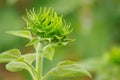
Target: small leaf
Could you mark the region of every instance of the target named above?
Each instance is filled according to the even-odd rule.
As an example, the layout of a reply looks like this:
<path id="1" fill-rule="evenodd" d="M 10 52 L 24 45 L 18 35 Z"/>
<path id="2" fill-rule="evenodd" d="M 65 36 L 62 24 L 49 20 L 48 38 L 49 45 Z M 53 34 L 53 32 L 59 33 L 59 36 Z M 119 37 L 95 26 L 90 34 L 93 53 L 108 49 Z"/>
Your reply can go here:
<path id="1" fill-rule="evenodd" d="M 56 35 L 54 36 L 59 40 L 60 40 L 64 37 L 60 37 Z"/>
<path id="2" fill-rule="evenodd" d="M 26 46 L 26 47 L 29 46 L 33 45 L 38 42 L 38 39 L 34 38 L 30 40 L 30 41 Z"/>
<path id="3" fill-rule="evenodd" d="M 20 30 L 18 31 L 8 31 L 7 33 L 17 36 L 29 39 L 33 38 L 32 37 L 30 32 L 26 30 Z"/>
<path id="4" fill-rule="evenodd" d="M 12 61 L 18 59 L 21 55 L 20 51 L 17 49 L 13 49 L 9 50 L 0 54 L 0 63 L 3 63 Z"/>
<path id="5" fill-rule="evenodd" d="M 91 76 L 88 71 L 84 70 L 80 65 L 75 63 L 71 61 L 62 61 L 64 62 L 60 62 L 57 66 L 57 67 L 52 70 L 52 74 L 56 76 L 65 77 L 70 77 L 83 76 L 90 76 L 91 78 Z"/>
<path id="6" fill-rule="evenodd" d="M 23 60 L 29 63 L 31 63 L 36 59 L 36 55 L 31 53 L 32 54 L 26 54 L 21 56 L 25 59 Z"/>
<path id="7" fill-rule="evenodd" d="M 58 44 L 65 46 L 70 42 L 68 41 L 66 42 L 61 42 Z"/>
<path id="8" fill-rule="evenodd" d="M 23 69 L 27 69 L 27 65 L 25 63 L 16 61 L 13 61 L 11 62 L 6 65 L 6 69 L 12 72 L 16 72 L 22 70 Z"/>
<path id="9" fill-rule="evenodd" d="M 48 45 L 44 47 L 42 51 L 39 52 L 46 58 L 52 61 L 54 54 L 55 51 L 54 48 L 51 47 L 51 45 Z"/>
<path id="10" fill-rule="evenodd" d="M 46 41 L 51 42 L 51 38 L 41 38 L 40 41 Z"/>

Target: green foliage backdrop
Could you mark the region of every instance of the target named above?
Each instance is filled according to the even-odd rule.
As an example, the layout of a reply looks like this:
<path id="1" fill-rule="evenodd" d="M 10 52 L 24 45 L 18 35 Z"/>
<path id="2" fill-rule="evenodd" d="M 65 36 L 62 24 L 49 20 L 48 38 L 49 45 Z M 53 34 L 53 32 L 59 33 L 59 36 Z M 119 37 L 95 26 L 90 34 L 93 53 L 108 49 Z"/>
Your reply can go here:
<path id="1" fill-rule="evenodd" d="M 75 39 L 75 41 L 71 43 L 70 43 L 68 47 L 64 47 L 62 46 L 55 48 L 57 49 L 56 51 L 57 55 L 55 55 L 55 57 L 51 63 L 47 60 L 45 60 L 44 68 L 45 67 L 44 73 L 51 69 L 54 66 L 61 60 L 65 60 L 68 59 L 82 63 L 81 61 L 82 59 L 85 65 L 89 64 L 93 67 L 95 62 L 91 61 L 91 63 L 86 61 L 87 59 L 92 58 L 93 61 L 96 57 L 99 62 L 98 58 L 103 59 L 103 56 L 106 51 L 110 51 L 111 47 L 114 46 L 118 46 L 119 48 L 120 40 L 120 1 L 118 0 L 0 0 L 0 52 L 2 52 L 8 49 L 14 48 L 18 48 L 22 50 L 24 42 L 26 43 L 28 42 L 23 39 L 22 40 L 18 38 L 5 33 L 6 31 L 22 29 L 25 25 L 25 24 L 22 20 L 21 16 L 25 16 L 25 10 L 27 9 L 31 9 L 32 7 L 36 8 L 36 11 L 40 7 L 51 7 L 55 9 L 55 11 L 57 11 L 59 15 L 63 14 L 63 16 L 67 22 L 68 23 L 70 23 L 73 28 L 73 32 L 72 33 L 71 38 Z M 110 71 L 108 70 L 108 71 L 102 70 L 102 72 L 96 71 L 92 69 L 93 74 L 98 72 L 98 74 L 102 76 L 105 75 L 102 73 L 106 73 Z M 112 64 L 113 65 L 109 64 L 104 65 L 107 66 L 111 65 L 110 69 L 113 69 L 113 72 L 115 72 L 115 74 L 119 74 L 118 73 L 114 71 L 115 68 L 115 70 L 119 69 L 119 67 L 116 68 L 116 66 Z M 25 53 L 34 51 L 33 48 L 29 47 L 31 48 L 24 48 L 26 49 L 22 51 Z M 72 80 L 72 77 L 71 79 L 67 78 L 64 80 Z M 79 80 L 79 76 L 77 79 L 73 79 L 74 80 Z M 22 74 L 26 74 L 26 70 L 22 72 L 25 72 L 25 73 Z M 113 79 L 117 76 L 115 75 L 114 77 L 113 75 Z M 50 79 L 52 80 L 56 80 L 55 77 L 54 79 Z M 28 76 L 24 76 L 28 78 L 30 77 Z M 87 80 L 91 80 L 93 79 L 89 79 Z M 115 80 L 119 80 L 119 77 L 118 79 Z M 84 62 L 85 59 L 86 62 Z M 1 71 L 0 74 L 2 74 Z M 59 79 L 62 80 L 64 79 Z"/>

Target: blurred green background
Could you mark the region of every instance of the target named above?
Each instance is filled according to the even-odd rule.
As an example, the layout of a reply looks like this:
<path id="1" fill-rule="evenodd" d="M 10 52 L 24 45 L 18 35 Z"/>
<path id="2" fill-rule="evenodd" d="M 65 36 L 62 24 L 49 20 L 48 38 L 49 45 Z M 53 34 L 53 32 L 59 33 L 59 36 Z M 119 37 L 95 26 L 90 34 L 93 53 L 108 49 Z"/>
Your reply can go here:
<path id="1" fill-rule="evenodd" d="M 12 30 L 17 30 L 22 29 L 26 26 L 24 21 L 22 20 L 21 16 L 25 16 L 25 11 L 26 9 L 30 9 L 34 7 L 36 11 L 41 7 L 51 7 L 55 9 L 55 11 L 57 11 L 59 15 L 63 15 L 63 16 L 69 25 L 69 22 L 74 29 L 70 37 L 74 39 L 75 39 L 75 41 L 70 43 L 67 47 L 61 46 L 57 47 L 56 49 L 56 53 L 53 61 L 51 62 L 47 60 L 43 60 L 45 61 L 44 66 L 44 73 L 49 70 L 59 62 L 59 61 L 68 59 L 80 63 L 84 67 L 90 71 L 93 76 L 93 78 L 84 77 L 70 78 L 58 78 L 52 77 L 47 80 L 120 80 L 120 76 L 119 78 L 120 73 L 117 71 L 120 71 L 120 65 L 118 64 L 113 64 L 111 60 L 108 60 L 108 58 L 110 54 L 108 53 L 107 57 L 105 56 L 105 52 L 110 50 L 113 47 L 111 46 L 115 46 L 119 47 L 120 41 L 120 0 L 0 0 L 0 53 L 9 49 L 16 48 L 20 49 L 23 53 L 23 54 L 34 51 L 33 47 L 24 47 L 24 46 L 28 41 L 24 39 L 7 34 L 6 32 Z M 5 70 L 4 65 L 5 64 L 0 64 L 0 80 L 31 80 L 31 79 L 26 71 L 22 71 L 17 73 L 12 73 Z M 118 51 L 118 52 L 120 56 L 120 52 Z M 120 60 L 120 57 L 117 59 Z M 106 58 L 108 61 L 107 63 Z M 105 64 L 100 64 L 103 63 Z"/>

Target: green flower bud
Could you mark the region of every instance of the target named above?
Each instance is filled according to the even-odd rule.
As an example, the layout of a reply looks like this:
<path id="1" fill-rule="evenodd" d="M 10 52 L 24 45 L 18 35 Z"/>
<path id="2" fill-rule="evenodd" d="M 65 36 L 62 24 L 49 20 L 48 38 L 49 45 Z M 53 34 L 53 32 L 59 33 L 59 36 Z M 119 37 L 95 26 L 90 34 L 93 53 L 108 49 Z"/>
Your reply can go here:
<path id="1" fill-rule="evenodd" d="M 56 43 L 61 42 L 65 42 L 70 40 L 66 39 L 68 35 L 72 32 L 72 28 L 71 30 L 70 25 L 66 25 L 66 23 L 62 16 L 58 16 L 56 12 L 52 9 L 50 8 L 48 9 L 44 8 L 43 10 L 41 7 L 38 13 L 35 13 L 34 9 L 32 10 L 26 11 L 27 13 L 27 20 L 25 19 L 27 23 L 27 29 L 31 30 L 37 37 L 43 38 L 47 38 L 51 39 L 51 42 L 56 42 L 54 43 L 58 42 Z"/>

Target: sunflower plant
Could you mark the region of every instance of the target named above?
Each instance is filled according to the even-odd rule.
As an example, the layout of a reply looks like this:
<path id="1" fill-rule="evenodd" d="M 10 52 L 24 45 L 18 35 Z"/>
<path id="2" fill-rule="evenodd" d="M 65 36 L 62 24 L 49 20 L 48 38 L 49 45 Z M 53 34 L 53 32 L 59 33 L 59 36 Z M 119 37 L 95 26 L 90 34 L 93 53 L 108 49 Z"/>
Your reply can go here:
<path id="1" fill-rule="evenodd" d="M 56 67 L 52 69 L 44 75 L 42 74 L 43 72 L 43 59 L 46 58 L 51 61 L 52 61 L 55 51 L 54 47 L 57 46 L 62 45 L 66 45 L 72 40 L 68 38 L 69 35 L 72 31 L 72 29 L 69 24 L 68 26 L 62 16 L 58 16 L 54 9 L 48 8 L 50 9 L 44 8 L 40 8 L 40 9 L 37 13 L 33 10 L 35 9 L 30 10 L 26 10 L 27 16 L 27 18 L 22 17 L 24 19 L 26 23 L 26 28 L 25 26 L 24 30 L 14 31 L 8 31 L 7 33 L 17 36 L 25 38 L 29 40 L 29 43 L 25 46 L 30 46 L 32 45 L 34 47 L 35 51 L 34 53 L 26 54 L 22 55 L 20 51 L 17 49 L 12 49 L 7 51 L 0 54 L 0 63 L 7 63 L 6 65 L 6 69 L 12 72 L 20 71 L 20 70 L 24 69 L 28 71 L 31 75 L 33 80 L 47 80 L 50 75 L 52 75 L 60 77 L 74 77 L 83 75 L 90 76 L 89 72 L 88 72 L 81 67 L 81 66 L 74 62 L 69 60 L 59 62 Z M 33 65 L 33 62 L 35 62 L 35 65 Z"/>

